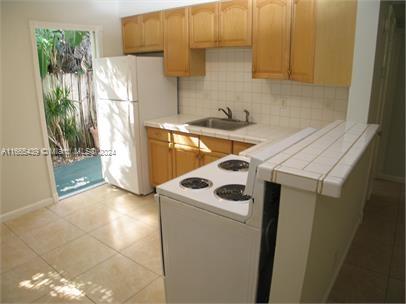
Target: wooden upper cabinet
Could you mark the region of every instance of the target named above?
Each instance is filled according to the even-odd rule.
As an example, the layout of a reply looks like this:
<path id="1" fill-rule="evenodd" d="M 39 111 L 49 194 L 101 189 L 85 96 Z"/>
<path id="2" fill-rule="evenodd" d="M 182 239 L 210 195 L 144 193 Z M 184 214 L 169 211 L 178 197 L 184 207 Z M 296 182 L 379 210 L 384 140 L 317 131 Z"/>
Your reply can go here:
<path id="1" fill-rule="evenodd" d="M 142 51 L 163 51 L 163 33 L 162 16 L 162 12 L 151 13 L 142 15 L 143 35 L 143 42 Z"/>
<path id="2" fill-rule="evenodd" d="M 181 8 L 165 11 L 164 14 L 164 56 L 165 74 L 169 76 L 180 76 L 205 75 L 205 50 L 191 50 L 189 47 L 189 37 L 188 8 Z"/>
<path id="3" fill-rule="evenodd" d="M 291 0 L 253 0 L 253 78 L 289 79 L 290 40 L 291 18 Z"/>
<path id="4" fill-rule="evenodd" d="M 142 48 L 142 24 L 140 16 L 133 16 L 131 17 L 127 17 L 122 19 L 122 28 L 123 50 L 124 53 L 134 53 L 138 51 Z"/>
<path id="5" fill-rule="evenodd" d="M 354 47 L 355 31 L 357 4 L 356 0 L 348 0 L 344 1 L 340 0 L 317 0 L 316 33 L 315 68 L 314 69 L 314 83 L 325 85 L 332 85 L 349 86 L 351 82 L 352 68 Z"/>
<path id="6" fill-rule="evenodd" d="M 290 79 L 303 82 L 313 82 L 314 68 L 315 38 L 316 25 L 315 18 L 315 4 L 316 0 L 293 0 L 293 9 L 291 39 L 290 77 Z"/>
<path id="7" fill-rule="evenodd" d="M 193 6 L 189 8 L 190 41 L 190 48 L 209 48 L 218 46 L 218 11 L 219 7 L 218 2 L 206 4 Z"/>
<path id="8" fill-rule="evenodd" d="M 163 40 L 162 17 L 161 11 L 147 14 L 124 18 L 123 17 L 122 21 L 123 49 L 124 53 L 134 53 L 143 52 L 162 51 L 163 49 Z"/>
<path id="9" fill-rule="evenodd" d="M 219 46 L 251 46 L 252 42 L 252 0 L 222 0 L 219 5 Z"/>

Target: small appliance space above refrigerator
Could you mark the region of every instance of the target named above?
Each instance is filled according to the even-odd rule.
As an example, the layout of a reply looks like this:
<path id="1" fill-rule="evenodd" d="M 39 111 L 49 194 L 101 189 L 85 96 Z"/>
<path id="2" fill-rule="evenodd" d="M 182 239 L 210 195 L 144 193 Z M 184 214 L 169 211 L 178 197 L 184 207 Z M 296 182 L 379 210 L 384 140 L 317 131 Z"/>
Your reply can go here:
<path id="1" fill-rule="evenodd" d="M 149 181 L 147 138 L 144 121 L 155 118 L 177 114 L 177 79 L 165 77 L 163 70 L 163 57 L 120 56 L 118 57 L 108 57 L 96 59 L 94 65 L 95 89 L 98 129 L 102 163 L 102 171 L 104 179 L 109 183 L 136 194 L 146 194 L 151 193 L 153 189 Z M 114 154 L 109 156 L 103 154 Z"/>

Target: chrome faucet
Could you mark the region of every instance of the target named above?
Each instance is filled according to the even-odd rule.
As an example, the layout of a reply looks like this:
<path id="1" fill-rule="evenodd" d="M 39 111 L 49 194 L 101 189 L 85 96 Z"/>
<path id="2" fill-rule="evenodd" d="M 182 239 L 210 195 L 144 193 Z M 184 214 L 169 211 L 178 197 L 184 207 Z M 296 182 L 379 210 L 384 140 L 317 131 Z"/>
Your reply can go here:
<path id="1" fill-rule="evenodd" d="M 228 117 L 226 118 L 231 120 L 232 118 L 232 112 L 230 108 L 228 107 L 226 107 L 227 111 L 223 108 L 218 108 L 218 111 L 221 111 Z"/>
<path id="2" fill-rule="evenodd" d="M 248 110 L 244 109 L 244 111 L 243 111 L 245 114 L 245 119 L 246 123 L 249 123 L 249 116 L 250 114 Z"/>

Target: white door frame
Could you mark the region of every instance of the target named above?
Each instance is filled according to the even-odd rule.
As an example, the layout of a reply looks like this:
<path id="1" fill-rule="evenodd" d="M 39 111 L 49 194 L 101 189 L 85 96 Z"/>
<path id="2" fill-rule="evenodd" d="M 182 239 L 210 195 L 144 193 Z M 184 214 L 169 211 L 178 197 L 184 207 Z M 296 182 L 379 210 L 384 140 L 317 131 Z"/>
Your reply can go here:
<path id="1" fill-rule="evenodd" d="M 91 32 L 93 49 L 92 58 L 102 57 L 102 26 L 94 25 L 83 25 L 60 23 L 55 23 L 35 21 L 29 21 L 32 49 L 34 69 L 34 74 L 36 89 L 38 105 L 43 143 L 43 147 L 50 151 L 44 106 L 42 87 L 42 82 L 40 74 L 35 34 L 35 29 L 39 28 L 58 29 L 68 30 L 87 31 Z M 47 167 L 51 191 L 54 202 L 57 202 L 59 199 L 56 187 L 55 179 L 51 155 L 46 156 Z"/>

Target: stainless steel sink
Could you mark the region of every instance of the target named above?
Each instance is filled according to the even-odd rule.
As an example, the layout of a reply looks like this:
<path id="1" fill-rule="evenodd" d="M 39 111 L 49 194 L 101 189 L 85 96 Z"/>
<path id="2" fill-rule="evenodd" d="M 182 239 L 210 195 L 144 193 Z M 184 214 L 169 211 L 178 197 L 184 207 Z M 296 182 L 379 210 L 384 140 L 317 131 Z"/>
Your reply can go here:
<path id="1" fill-rule="evenodd" d="M 212 117 L 208 117 L 208 118 L 201 119 L 189 122 L 187 123 L 190 125 L 195 126 L 199 126 L 209 128 L 219 129 L 224 130 L 228 130 L 230 131 L 239 129 L 250 125 L 254 123 L 248 123 L 243 121 L 230 119 L 224 119 Z"/>

